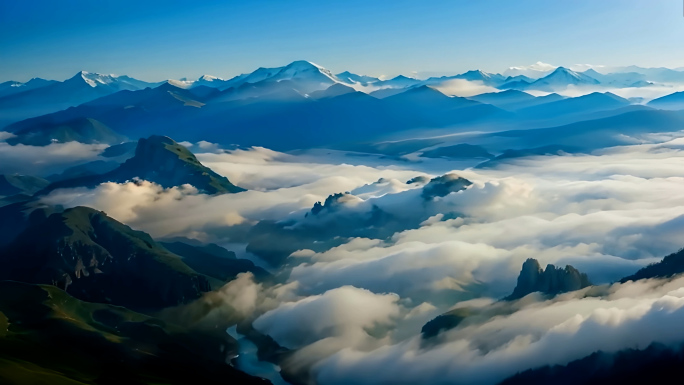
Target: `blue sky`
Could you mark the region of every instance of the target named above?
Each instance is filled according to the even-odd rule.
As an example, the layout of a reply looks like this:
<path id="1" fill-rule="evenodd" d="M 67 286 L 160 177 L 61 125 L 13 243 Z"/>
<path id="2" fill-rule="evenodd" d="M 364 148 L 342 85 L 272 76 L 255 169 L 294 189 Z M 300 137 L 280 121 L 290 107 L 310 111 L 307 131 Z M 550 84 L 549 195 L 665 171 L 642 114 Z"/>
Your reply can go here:
<path id="1" fill-rule="evenodd" d="M 682 0 L 580 0 L 376 1 L 340 0 L 318 1 L 300 0 L 278 1 L 165 1 L 147 0 L 89 1 L 24 0 L 20 1 L 0 1 L 0 80 L 27 80 L 34 76 L 62 80 L 83 69 L 94 72 L 125 74 L 147 80 L 187 77 L 194 78 L 204 74 L 229 77 L 260 67 L 280 66 L 304 58 L 326 67 L 334 72 L 349 71 L 375 76 L 420 73 L 455 73 L 477 68 L 498 73 L 508 67 L 541 61 L 558 65 L 587 64 L 684 67 L 684 14 Z"/>

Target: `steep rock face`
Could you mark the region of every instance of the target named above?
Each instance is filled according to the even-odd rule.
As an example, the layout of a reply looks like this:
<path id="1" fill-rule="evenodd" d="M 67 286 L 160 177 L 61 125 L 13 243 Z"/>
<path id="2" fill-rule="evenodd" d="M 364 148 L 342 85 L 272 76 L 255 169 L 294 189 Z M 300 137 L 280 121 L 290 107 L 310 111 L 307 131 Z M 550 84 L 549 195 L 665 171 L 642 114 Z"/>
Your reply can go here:
<path id="1" fill-rule="evenodd" d="M 86 207 L 78 207 L 59 213 L 55 213 L 41 221 L 32 221 L 24 231 L 0 252 L 0 278 L 32 283 L 49 284 L 58 286 L 77 298 L 88 301 L 116 304 L 138 310 L 154 310 L 187 302 L 199 298 L 202 293 L 210 290 L 207 278 L 197 273 L 185 264 L 180 257 L 169 252 L 158 244 L 146 233 L 134 230 L 110 218 L 103 213 Z"/>
<path id="2" fill-rule="evenodd" d="M 512 300 L 521 298 L 533 292 L 540 292 L 551 295 L 577 290 L 592 285 L 586 274 L 580 272 L 572 266 L 568 265 L 564 268 L 558 268 L 551 264 L 547 265 L 546 270 L 542 269 L 538 261 L 534 259 L 527 259 L 523 265 L 520 274 L 518 278 L 517 285 L 513 292 L 507 299 Z"/>
<path id="3" fill-rule="evenodd" d="M 114 170 L 104 174 L 66 180 L 53 183 L 45 189 L 43 194 L 58 188 L 81 187 L 93 187 L 105 182 L 115 182 L 120 183 L 139 178 L 156 183 L 166 188 L 188 184 L 192 185 L 202 192 L 210 194 L 235 193 L 246 190 L 232 184 L 228 179 L 216 173 L 200 163 L 192 152 L 172 139 L 164 136 L 153 136 L 139 140 L 133 157 Z"/>

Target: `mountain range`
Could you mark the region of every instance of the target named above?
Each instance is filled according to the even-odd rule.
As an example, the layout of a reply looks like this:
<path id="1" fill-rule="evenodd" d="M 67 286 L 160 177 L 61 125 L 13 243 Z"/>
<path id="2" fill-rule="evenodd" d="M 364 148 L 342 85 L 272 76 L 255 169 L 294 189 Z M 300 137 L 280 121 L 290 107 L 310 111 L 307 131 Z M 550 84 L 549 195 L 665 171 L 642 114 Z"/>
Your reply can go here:
<path id="1" fill-rule="evenodd" d="M 104 75 L 82 71 L 62 82 L 35 80 L 27 82 L 21 89 L 25 90 L 0 97 L 0 123 L 21 120 L 27 118 L 57 111 L 72 107 L 121 90 L 137 90 L 158 85 L 158 84 L 145 82 L 125 76 Z M 28 86 L 33 82 L 39 82 L 36 86 Z"/>
<path id="2" fill-rule="evenodd" d="M 10 144 L 45 145 L 55 142 L 69 142 L 116 144 L 155 135 L 166 135 L 192 142 L 204 140 L 225 145 L 265 146 L 279 151 L 356 142 L 370 142 L 416 130 L 449 128 L 456 131 L 478 126 L 542 128 L 593 120 L 629 112 L 634 102 L 608 92 L 594 92 L 583 96 L 567 98 L 551 91 L 566 88 L 636 87 L 650 85 L 654 79 L 675 79 L 678 71 L 661 69 L 638 72 L 639 68 L 605 74 L 592 69 L 581 72 L 558 66 L 544 76 L 536 79 L 520 74 L 508 76 L 476 70 L 453 76 L 435 77 L 423 80 L 400 76 L 387 80 L 345 72 L 336 74 L 318 65 L 305 61 L 296 61 L 283 67 L 263 68 L 226 80 L 206 75 L 195 81 L 171 81 L 160 83 L 147 83 L 125 76 L 101 75 L 82 71 L 63 82 L 32 80 L 26 83 L 3 83 L 1 89 L 24 89 L 0 97 L 0 122 L 14 122 L 3 129 L 13 134 L 5 141 Z M 443 94 L 443 85 L 455 80 L 479 84 L 499 90 L 465 98 Z M 649 102 L 648 107 L 659 109 L 680 109 L 679 93 Z M 549 92 L 543 96 L 533 96 L 537 92 Z"/>

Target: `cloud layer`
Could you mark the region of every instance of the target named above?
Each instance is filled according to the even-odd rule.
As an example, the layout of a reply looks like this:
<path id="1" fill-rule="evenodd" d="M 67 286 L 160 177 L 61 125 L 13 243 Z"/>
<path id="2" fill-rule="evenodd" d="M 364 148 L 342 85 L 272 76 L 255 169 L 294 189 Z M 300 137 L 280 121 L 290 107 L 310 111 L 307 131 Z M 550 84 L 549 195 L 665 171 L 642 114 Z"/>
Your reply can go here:
<path id="1" fill-rule="evenodd" d="M 377 383 L 495 383 L 523 369 L 548 364 L 563 364 L 601 349 L 612 350 L 645 346 L 654 341 L 670 343 L 684 339 L 676 324 L 684 320 L 683 279 L 609 285 L 614 281 L 682 247 L 680 234 L 684 231 L 684 141 L 675 134 L 650 138 L 658 144 L 638 144 L 598 151 L 590 155 L 566 155 L 513 159 L 493 169 L 453 170 L 474 183 L 463 191 L 426 199 L 421 190 L 425 182 L 406 184 L 409 179 L 419 175 L 432 177 L 443 174 L 443 161 L 404 162 L 400 167 L 386 167 L 374 157 L 364 165 L 340 164 L 317 153 L 283 154 L 260 148 L 225 153 L 205 144 L 207 152 L 197 155 L 202 162 L 250 191 L 220 196 L 205 196 L 189 185 L 166 189 L 148 182 L 108 183 L 93 189 L 57 190 L 43 199 L 49 203 L 93 206 L 132 226 L 162 237 L 177 235 L 218 242 L 231 242 L 231 228 L 249 226 L 262 220 L 289 220 L 295 225 L 327 226 L 343 223 L 345 218 L 383 213 L 406 225 L 388 237 L 360 236 L 341 240 L 341 245 L 317 252 L 301 249 L 288 258 L 289 269 L 280 272 L 284 286 L 277 289 L 250 286 L 243 276 L 244 296 L 223 295 L 246 318 L 254 318 L 254 327 L 295 351 L 285 364 L 309 372 L 320 384 Z M 523 260 L 536 257 L 542 264 L 572 264 L 602 286 L 548 300 L 533 295 L 506 305 L 495 301 L 512 291 Z M 424 323 L 454 306 L 477 308 L 480 313 L 428 345 L 418 335 Z M 304 217 L 315 202 L 337 192 L 349 192 L 334 210 Z"/>

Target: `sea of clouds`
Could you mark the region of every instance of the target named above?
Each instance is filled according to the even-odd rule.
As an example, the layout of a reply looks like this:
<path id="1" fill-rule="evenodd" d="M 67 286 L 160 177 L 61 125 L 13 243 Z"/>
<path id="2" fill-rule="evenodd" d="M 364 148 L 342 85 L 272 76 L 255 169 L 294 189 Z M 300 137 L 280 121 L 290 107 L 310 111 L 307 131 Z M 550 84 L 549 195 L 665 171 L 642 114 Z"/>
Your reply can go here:
<path id="1" fill-rule="evenodd" d="M 684 213 L 684 139 L 664 135 L 657 144 L 639 144 L 606 149 L 587 155 L 542 156 L 511 160 L 493 169 L 449 170 L 474 183 L 463 191 L 426 200 L 420 183 L 405 183 L 416 176 L 436 177 L 445 173 L 443 161 L 395 162 L 391 165 L 370 157 L 364 166 L 356 157 L 348 163 L 311 153 L 285 154 L 259 148 L 226 152 L 206 144 L 190 147 L 204 164 L 250 191 L 217 196 L 203 195 L 190 185 L 165 189 L 151 182 L 105 183 L 93 189 L 56 190 L 43 198 L 45 203 L 93 207 L 137 229 L 143 230 L 158 238 L 179 236 L 220 243 L 230 243 L 231 228 L 251 225 L 266 219 L 323 225 L 378 208 L 411 225 L 386 239 L 356 237 L 326 251 L 299 250 L 289 257 L 284 281 L 274 288 L 266 288 L 245 274 L 223 291 L 226 303 L 236 303 L 242 317 L 254 320 L 253 326 L 287 348 L 296 350 L 285 365 L 305 370 L 319 384 L 428 383 L 495 383 L 522 370 L 548 364 L 563 364 L 601 349 L 609 351 L 684 340 L 684 300 L 683 279 L 612 283 L 683 247 Z M 537 258 L 543 266 L 572 264 L 600 286 L 548 299 L 533 295 L 511 304 L 497 301 L 512 291 L 521 265 L 528 258 Z M 420 328 L 428 321 L 455 306 L 479 309 L 479 316 L 428 344 L 420 336 Z M 315 202 L 341 191 L 350 193 L 339 209 L 318 218 L 305 217 Z"/>

